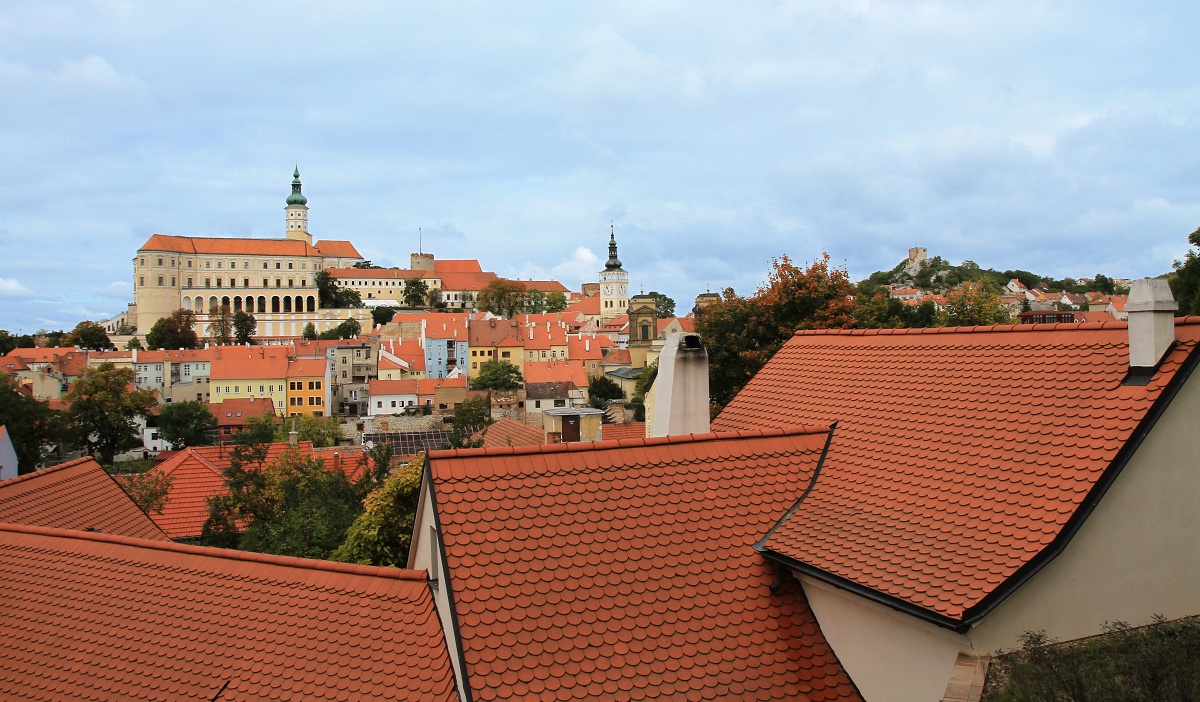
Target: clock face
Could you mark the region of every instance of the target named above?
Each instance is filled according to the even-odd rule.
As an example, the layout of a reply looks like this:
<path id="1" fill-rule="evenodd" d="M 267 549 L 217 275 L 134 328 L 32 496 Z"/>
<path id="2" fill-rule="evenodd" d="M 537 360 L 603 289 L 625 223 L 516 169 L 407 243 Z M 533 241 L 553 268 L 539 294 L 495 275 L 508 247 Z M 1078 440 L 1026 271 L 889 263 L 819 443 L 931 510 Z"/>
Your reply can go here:
<path id="1" fill-rule="evenodd" d="M 613 296 L 613 286 L 607 284 L 603 286 L 602 291 L 605 296 Z"/>

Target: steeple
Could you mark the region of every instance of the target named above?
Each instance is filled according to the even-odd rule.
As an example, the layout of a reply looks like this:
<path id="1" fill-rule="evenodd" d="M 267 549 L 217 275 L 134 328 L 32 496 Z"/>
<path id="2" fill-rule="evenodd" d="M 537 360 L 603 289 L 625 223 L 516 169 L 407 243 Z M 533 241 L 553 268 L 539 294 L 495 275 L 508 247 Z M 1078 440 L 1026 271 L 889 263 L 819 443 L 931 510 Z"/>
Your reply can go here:
<path id="1" fill-rule="evenodd" d="M 292 191 L 286 200 L 286 229 L 285 234 L 286 238 L 305 241 L 311 245 L 312 241 L 311 235 L 308 231 L 307 210 L 307 199 L 301 192 L 302 186 L 297 164 L 293 176 Z"/>
<path id="2" fill-rule="evenodd" d="M 615 241 L 615 227 L 610 223 L 609 257 L 605 265 L 605 270 L 621 270 L 622 264 L 617 255 L 617 245 Z"/>

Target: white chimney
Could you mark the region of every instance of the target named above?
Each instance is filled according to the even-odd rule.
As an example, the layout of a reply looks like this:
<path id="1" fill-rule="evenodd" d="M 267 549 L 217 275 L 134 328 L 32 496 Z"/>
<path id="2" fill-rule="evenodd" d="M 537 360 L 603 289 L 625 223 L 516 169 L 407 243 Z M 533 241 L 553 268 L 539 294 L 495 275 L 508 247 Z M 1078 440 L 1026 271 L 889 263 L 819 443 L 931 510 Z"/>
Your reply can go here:
<path id="1" fill-rule="evenodd" d="M 1129 296 L 1125 308 L 1128 313 L 1128 332 L 1131 369 L 1153 369 L 1174 342 L 1174 313 L 1178 308 L 1166 279 L 1160 278 L 1143 278 L 1132 283 Z"/>
<path id="2" fill-rule="evenodd" d="M 710 429 L 709 382 L 707 353 L 698 334 L 675 332 L 667 337 L 658 362 L 658 374 L 647 399 L 647 436 L 665 436 L 708 433 Z"/>

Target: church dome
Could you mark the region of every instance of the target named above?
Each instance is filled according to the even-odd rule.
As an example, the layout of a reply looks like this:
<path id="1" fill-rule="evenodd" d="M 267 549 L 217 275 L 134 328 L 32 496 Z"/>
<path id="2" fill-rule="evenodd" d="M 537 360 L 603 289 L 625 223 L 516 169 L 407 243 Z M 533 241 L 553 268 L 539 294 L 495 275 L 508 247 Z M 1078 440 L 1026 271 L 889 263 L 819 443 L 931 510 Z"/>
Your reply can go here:
<path id="1" fill-rule="evenodd" d="M 297 166 L 292 183 L 292 193 L 287 197 L 286 202 L 288 206 L 304 206 L 307 202 L 307 198 L 301 193 L 301 183 Z"/>

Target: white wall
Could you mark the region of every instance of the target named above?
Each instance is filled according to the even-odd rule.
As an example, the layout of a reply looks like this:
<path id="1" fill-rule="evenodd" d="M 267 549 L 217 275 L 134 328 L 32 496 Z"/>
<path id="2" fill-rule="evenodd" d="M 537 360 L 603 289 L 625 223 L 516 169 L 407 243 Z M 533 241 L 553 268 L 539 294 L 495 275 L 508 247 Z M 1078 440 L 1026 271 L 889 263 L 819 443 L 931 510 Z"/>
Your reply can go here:
<path id="1" fill-rule="evenodd" d="M 12 478 L 17 477 L 19 471 L 18 464 L 18 459 L 7 428 L 0 432 L 0 480 L 6 480 Z"/>

